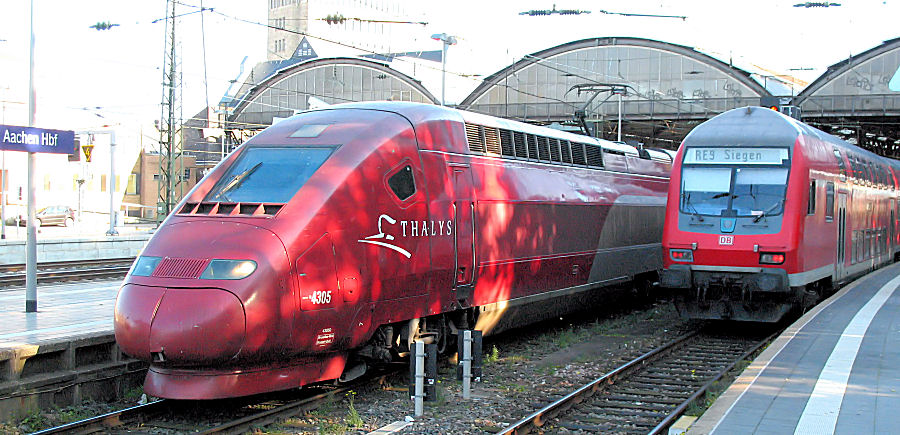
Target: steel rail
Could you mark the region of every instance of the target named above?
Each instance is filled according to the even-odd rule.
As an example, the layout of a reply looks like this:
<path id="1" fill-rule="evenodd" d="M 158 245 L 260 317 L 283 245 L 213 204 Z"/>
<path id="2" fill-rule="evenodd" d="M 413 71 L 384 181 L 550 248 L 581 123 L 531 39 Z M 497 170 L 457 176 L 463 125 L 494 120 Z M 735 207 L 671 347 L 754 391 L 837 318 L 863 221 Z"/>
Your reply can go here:
<path id="1" fill-rule="evenodd" d="M 135 257 L 118 257 L 116 258 L 107 258 L 88 260 L 72 260 L 45 262 L 38 262 L 38 268 L 43 270 L 80 268 L 86 265 L 117 265 L 126 263 L 131 264 L 135 259 Z M 6 265 L 0 265 L 0 274 L 20 272 L 25 270 L 26 264 L 8 264 Z"/>
<path id="2" fill-rule="evenodd" d="M 699 330 L 694 332 L 684 335 L 664 345 L 652 350 L 598 378 L 526 417 L 512 424 L 499 434 L 524 434 L 529 433 L 533 430 L 541 427 L 546 422 L 572 407 L 606 388 L 635 370 L 655 360 L 685 341 L 699 334 Z"/>
<path id="3" fill-rule="evenodd" d="M 711 387 L 735 367 L 739 362 L 744 360 L 764 346 L 768 344 L 781 334 L 782 330 L 778 330 L 761 341 L 725 367 L 693 394 L 680 404 L 661 422 L 648 433 L 651 434 L 658 434 L 662 433 L 680 417 L 688 408 L 693 403 L 703 395 L 707 393 Z"/>
<path id="4" fill-rule="evenodd" d="M 197 433 L 201 435 L 214 434 L 241 434 L 251 430 L 253 426 L 259 426 L 271 424 L 281 419 L 314 409 L 330 398 L 343 393 L 349 392 L 353 388 L 350 386 L 339 387 L 339 388 L 279 406 L 275 408 L 251 415 L 202 431 Z"/>
<path id="5" fill-rule="evenodd" d="M 267 410 L 256 412 L 211 428 L 200 428 L 190 431 L 197 434 L 241 434 L 250 431 L 255 427 L 263 426 L 294 415 L 314 409 L 338 395 L 346 393 L 366 382 L 378 382 L 400 370 L 394 369 L 378 370 L 371 376 L 365 376 L 357 381 L 309 396 L 291 401 Z M 109 433 L 113 427 L 120 431 L 130 429 L 127 425 L 138 423 L 148 426 L 154 426 L 153 418 L 158 415 L 180 411 L 183 401 L 162 399 L 158 401 L 125 409 L 47 429 L 35 433 L 32 435 L 60 434 L 84 435 L 98 433 Z"/>
<path id="6" fill-rule="evenodd" d="M 42 283 L 59 282 L 83 279 L 115 278 L 124 276 L 129 270 L 134 258 L 120 258 L 118 259 L 111 259 L 80 261 L 44 263 L 39 264 L 40 268 L 37 272 L 37 282 Z M 24 269 L 18 269 L 19 265 L 10 265 L 3 268 L 13 272 L 0 272 L 0 287 L 7 287 L 24 284 L 26 278 Z"/>
<path id="7" fill-rule="evenodd" d="M 35 432 L 31 435 L 66 434 L 78 435 L 107 432 L 109 428 L 120 426 L 125 422 L 131 420 L 139 420 L 143 418 L 167 412 L 170 410 L 174 401 L 163 400 L 161 400 L 112 412 L 98 416 Z"/>

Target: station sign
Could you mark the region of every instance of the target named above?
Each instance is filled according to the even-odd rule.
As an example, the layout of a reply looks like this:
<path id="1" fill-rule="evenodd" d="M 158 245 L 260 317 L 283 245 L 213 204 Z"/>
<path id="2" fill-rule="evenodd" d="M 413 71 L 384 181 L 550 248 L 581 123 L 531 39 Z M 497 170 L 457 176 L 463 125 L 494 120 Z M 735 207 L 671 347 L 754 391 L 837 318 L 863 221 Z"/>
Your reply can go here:
<path id="1" fill-rule="evenodd" d="M 0 150 L 42 153 L 71 154 L 78 152 L 75 145 L 75 136 L 74 131 L 5 125 L 0 125 Z"/>
<path id="2" fill-rule="evenodd" d="M 745 165 L 764 164 L 773 164 L 780 165 L 789 158 L 787 148 L 762 148 L 740 147 L 720 147 L 712 148 L 692 147 L 685 150 L 684 164 L 741 164 Z"/>

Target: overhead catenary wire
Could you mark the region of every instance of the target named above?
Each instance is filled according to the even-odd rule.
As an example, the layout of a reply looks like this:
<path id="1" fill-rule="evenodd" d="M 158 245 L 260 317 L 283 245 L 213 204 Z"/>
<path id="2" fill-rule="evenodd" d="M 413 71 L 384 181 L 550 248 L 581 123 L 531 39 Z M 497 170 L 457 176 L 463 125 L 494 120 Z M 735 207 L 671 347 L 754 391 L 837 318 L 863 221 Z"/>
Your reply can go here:
<path id="1" fill-rule="evenodd" d="M 349 44 L 314 35 L 308 32 L 302 32 L 268 24 L 261 23 L 226 14 L 220 11 L 213 10 L 213 12 L 228 18 L 247 23 L 266 27 L 271 29 L 283 31 L 320 40 L 371 54 L 379 54 L 377 52 Z M 516 87 L 512 87 L 498 82 L 493 85 L 495 86 L 507 88 L 515 92 L 541 99 L 549 100 L 568 105 L 574 108 L 576 107 L 575 103 L 544 95 L 540 95 L 522 90 Z M 480 82 L 486 82 L 486 79 L 472 77 L 467 75 L 450 71 L 447 71 L 448 74 L 455 75 L 459 77 Z M 716 111 L 696 102 L 688 101 L 684 101 L 685 104 L 693 104 L 701 107 L 708 112 L 715 113 L 721 113 L 721 111 Z M 532 55 L 527 55 L 526 58 L 530 58 L 542 60 L 548 60 L 548 58 L 542 58 Z M 636 91 L 636 94 L 645 98 L 650 99 L 648 95 L 644 95 Z M 658 102 L 662 105 L 667 105 L 670 107 L 677 108 L 666 102 Z M 439 68 L 426 66 L 423 67 L 438 71 Z M 405 61 L 403 58 L 397 58 L 401 61 Z M 654 92 L 663 95 L 658 90 Z M 596 71 L 590 71 L 596 75 Z"/>
<path id="2" fill-rule="evenodd" d="M 207 71 L 207 59 L 205 31 L 205 15 L 203 12 L 207 10 L 203 6 L 203 0 L 200 0 L 201 26 L 202 49 L 203 57 L 203 72 L 204 76 L 203 80 L 205 93 L 204 91 L 206 105 L 207 109 L 209 106 L 209 93 Z"/>

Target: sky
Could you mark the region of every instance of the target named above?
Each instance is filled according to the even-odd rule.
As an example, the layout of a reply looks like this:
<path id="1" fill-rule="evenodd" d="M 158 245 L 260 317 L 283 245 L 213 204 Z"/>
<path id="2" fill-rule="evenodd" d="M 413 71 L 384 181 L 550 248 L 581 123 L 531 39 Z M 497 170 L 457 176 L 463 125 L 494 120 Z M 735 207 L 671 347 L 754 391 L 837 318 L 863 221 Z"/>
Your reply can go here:
<path id="1" fill-rule="evenodd" d="M 456 103 L 477 86 L 479 78 L 488 76 L 525 55 L 574 40 L 595 37 L 618 36 L 644 37 L 688 46 L 726 61 L 732 58 L 737 66 L 752 64 L 812 82 L 828 66 L 899 36 L 900 3 L 896 0 L 851 0 L 829 8 L 794 8 L 798 0 L 709 1 L 673 0 L 590 1 L 586 0 L 556 1 L 556 8 L 591 10 L 591 15 L 534 17 L 518 15 L 523 10 L 553 8 L 554 1 L 501 1 L 457 0 L 453 2 L 406 1 L 408 9 L 420 8 L 414 19 L 429 22 L 420 28 L 424 42 L 431 34 L 445 32 L 458 37 L 459 44 L 450 48 L 447 68 L 456 78 L 447 100 Z M 162 91 L 166 2 L 162 0 L 123 1 L 103 0 L 34 0 L 36 125 L 47 128 L 84 129 L 110 125 L 147 126 L 160 117 Z M 189 14 L 179 18 L 177 32 L 182 80 L 182 107 L 185 118 L 196 113 L 209 102 L 215 106 L 238 74 L 242 60 L 247 57 L 246 71 L 266 56 L 266 28 L 255 23 L 266 23 L 268 0 L 204 0 L 202 5 L 215 11 Z M 0 89 L 2 124 L 27 125 L 29 6 L 28 0 L 0 0 L 0 12 L 5 24 L 0 29 Z M 630 17 L 606 14 L 599 11 L 687 16 L 683 19 Z M 424 83 L 437 96 L 441 91 L 432 73 Z M 88 26 L 108 21 L 119 25 L 100 32 Z M 178 12 L 186 13 L 197 9 L 184 6 Z M 201 0 L 184 0 L 188 4 L 201 5 Z"/>

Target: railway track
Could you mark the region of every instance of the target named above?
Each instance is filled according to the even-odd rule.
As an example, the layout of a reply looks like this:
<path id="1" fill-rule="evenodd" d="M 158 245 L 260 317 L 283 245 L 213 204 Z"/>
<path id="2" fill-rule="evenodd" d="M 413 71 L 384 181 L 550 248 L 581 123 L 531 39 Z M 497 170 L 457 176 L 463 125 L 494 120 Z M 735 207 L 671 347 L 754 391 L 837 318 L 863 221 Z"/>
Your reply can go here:
<path id="1" fill-rule="evenodd" d="M 738 364 L 772 340 L 780 331 L 766 336 L 732 335 L 695 331 L 647 353 L 594 380 L 506 428 L 502 434 L 521 434 L 548 430 L 548 426 L 575 431 L 636 434 L 661 434 L 696 401 L 703 398 L 710 387 Z"/>
<path id="2" fill-rule="evenodd" d="M 38 263 L 37 282 L 42 283 L 60 282 L 90 279 L 118 278 L 125 276 L 134 260 L 134 257 L 118 258 L 91 260 L 46 262 Z M 0 287 L 8 287 L 25 285 L 26 276 L 25 264 L 0 265 Z"/>
<path id="3" fill-rule="evenodd" d="M 188 401 L 162 400 L 117 411 L 37 432 L 32 435 L 61 434 L 71 434 L 182 433 L 205 434 L 240 434 L 293 416 L 311 411 L 369 382 L 382 382 L 386 377 L 402 369 L 393 367 L 342 386 L 331 386 L 325 385 L 243 398 L 205 401 Z"/>

